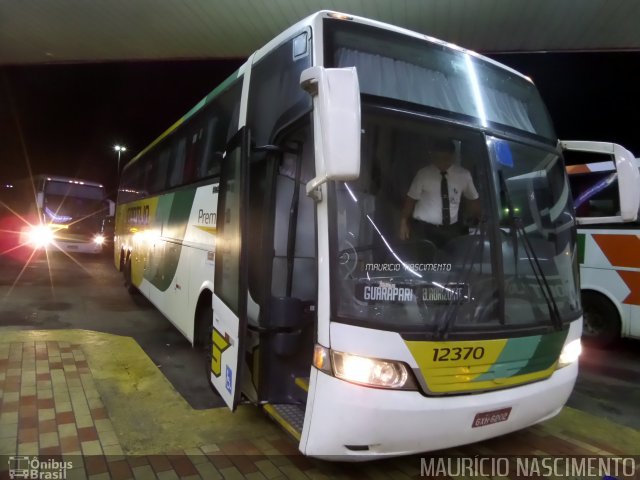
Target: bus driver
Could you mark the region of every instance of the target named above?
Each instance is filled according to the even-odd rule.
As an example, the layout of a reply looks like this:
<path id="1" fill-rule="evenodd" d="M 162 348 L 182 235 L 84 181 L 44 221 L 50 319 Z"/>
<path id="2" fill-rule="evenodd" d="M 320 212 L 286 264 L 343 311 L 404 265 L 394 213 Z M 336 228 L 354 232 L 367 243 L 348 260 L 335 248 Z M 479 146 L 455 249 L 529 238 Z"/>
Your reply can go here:
<path id="1" fill-rule="evenodd" d="M 466 228 L 458 217 L 461 197 L 464 196 L 469 216 L 478 217 L 480 208 L 478 200 L 479 195 L 474 185 L 471 174 L 467 169 L 455 164 L 455 145 L 451 139 L 436 139 L 431 144 L 429 154 L 431 163 L 418 171 L 412 182 L 404 202 L 400 224 L 400 240 L 409 240 L 428 239 L 434 242 L 438 247 L 442 247 L 448 240 L 464 233 Z"/>

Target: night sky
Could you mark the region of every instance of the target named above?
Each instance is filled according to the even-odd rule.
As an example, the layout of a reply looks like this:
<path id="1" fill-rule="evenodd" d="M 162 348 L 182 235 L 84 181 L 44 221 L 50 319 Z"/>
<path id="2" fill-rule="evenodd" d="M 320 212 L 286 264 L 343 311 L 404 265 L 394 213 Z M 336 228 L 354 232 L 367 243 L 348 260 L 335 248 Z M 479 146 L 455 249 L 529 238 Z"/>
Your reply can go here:
<path id="1" fill-rule="evenodd" d="M 123 164 L 171 125 L 241 64 L 242 60 L 220 61 L 58 65 L 0 68 L 0 182 L 8 182 L 27 175 L 27 157 L 34 174 L 45 173 L 73 176 L 101 182 L 113 193 L 116 183 L 117 155 L 112 146 L 120 142 L 129 149 L 121 158 Z M 492 57 L 531 77 L 537 85 L 548 107 L 560 139 L 614 141 L 623 145 L 640 157 L 640 90 L 638 79 L 634 74 L 640 63 L 640 52 L 615 53 L 560 53 L 504 55 Z M 24 140 L 24 150 L 20 139 L 20 130 Z"/>

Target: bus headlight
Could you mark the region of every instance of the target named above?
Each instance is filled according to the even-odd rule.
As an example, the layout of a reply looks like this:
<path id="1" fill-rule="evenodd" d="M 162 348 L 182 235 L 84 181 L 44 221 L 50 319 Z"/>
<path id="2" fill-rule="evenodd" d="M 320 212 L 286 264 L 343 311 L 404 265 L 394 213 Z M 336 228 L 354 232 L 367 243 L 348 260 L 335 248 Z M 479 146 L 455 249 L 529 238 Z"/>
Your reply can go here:
<path id="1" fill-rule="evenodd" d="M 411 390 L 417 390 L 415 382 L 407 367 L 401 362 L 371 358 L 331 350 L 316 344 L 314 352 L 314 366 L 318 369 L 345 381 L 362 385 L 381 388 Z"/>
<path id="2" fill-rule="evenodd" d="M 27 233 L 28 242 L 36 248 L 42 248 L 52 243 L 54 239 L 54 235 L 52 230 L 48 226 L 42 225 L 38 225 L 30 227 Z"/>
<path id="3" fill-rule="evenodd" d="M 558 364 L 558 369 L 569 365 L 577 361 L 581 353 L 582 349 L 580 339 L 578 338 L 566 344 L 563 348 L 560 354 Z"/>
<path id="4" fill-rule="evenodd" d="M 332 360 L 334 375 L 338 378 L 351 382 L 370 386 L 395 389 L 404 387 L 409 377 L 406 367 L 402 364 L 398 362 L 386 360 L 382 360 L 340 352 L 332 351 Z"/>
<path id="5" fill-rule="evenodd" d="M 103 235 L 99 234 L 95 236 L 93 240 L 95 244 L 99 245 L 103 245 L 105 241 L 105 237 Z"/>

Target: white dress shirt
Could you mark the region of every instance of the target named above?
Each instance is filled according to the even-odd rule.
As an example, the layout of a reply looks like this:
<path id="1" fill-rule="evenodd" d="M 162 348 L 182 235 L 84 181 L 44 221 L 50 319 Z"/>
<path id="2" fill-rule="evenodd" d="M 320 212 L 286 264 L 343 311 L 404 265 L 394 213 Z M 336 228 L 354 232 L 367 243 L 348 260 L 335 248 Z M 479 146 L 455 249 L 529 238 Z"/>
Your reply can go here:
<path id="1" fill-rule="evenodd" d="M 407 195 L 416 201 L 412 218 L 436 225 L 442 225 L 442 211 L 441 180 L 442 176 L 439 169 L 433 165 L 428 165 L 418 171 L 414 178 Z M 462 195 L 469 200 L 478 199 L 479 195 L 474 185 L 470 172 L 459 165 L 452 165 L 447 171 L 447 179 L 449 195 L 450 223 L 457 223 L 461 197 Z"/>

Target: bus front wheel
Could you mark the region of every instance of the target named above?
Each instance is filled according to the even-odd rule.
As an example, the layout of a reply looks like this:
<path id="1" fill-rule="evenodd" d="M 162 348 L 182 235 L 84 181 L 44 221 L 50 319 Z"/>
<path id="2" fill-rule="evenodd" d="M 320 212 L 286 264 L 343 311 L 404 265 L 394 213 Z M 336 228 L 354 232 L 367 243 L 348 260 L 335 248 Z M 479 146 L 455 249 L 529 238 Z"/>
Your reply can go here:
<path id="1" fill-rule="evenodd" d="M 582 292 L 583 318 L 583 339 L 586 343 L 605 348 L 610 347 L 620 338 L 621 326 L 619 314 L 614 304 L 606 297 L 600 293 L 592 292 Z"/>

